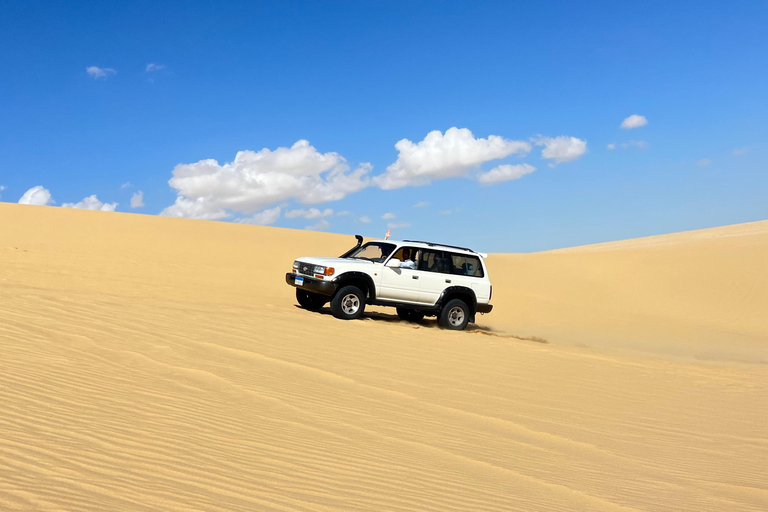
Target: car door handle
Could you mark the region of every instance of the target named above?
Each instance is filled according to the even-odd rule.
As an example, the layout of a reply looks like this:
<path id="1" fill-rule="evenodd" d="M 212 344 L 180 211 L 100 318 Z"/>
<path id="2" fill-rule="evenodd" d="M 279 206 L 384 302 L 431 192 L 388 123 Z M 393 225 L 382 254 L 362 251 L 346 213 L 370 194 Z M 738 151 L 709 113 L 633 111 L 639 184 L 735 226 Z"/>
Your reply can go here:
<path id="1" fill-rule="evenodd" d="M 451 279 L 446 279 L 445 282 L 447 283 L 451 283 Z"/>
<path id="2" fill-rule="evenodd" d="M 415 275 L 412 275 L 412 279 L 419 279 L 419 276 Z"/>

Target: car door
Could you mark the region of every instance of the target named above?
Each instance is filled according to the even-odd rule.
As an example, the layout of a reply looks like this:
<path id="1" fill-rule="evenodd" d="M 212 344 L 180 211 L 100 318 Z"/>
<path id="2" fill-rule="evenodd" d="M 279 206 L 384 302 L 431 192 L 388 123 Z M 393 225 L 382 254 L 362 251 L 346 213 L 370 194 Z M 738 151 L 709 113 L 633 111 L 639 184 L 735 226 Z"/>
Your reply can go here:
<path id="1" fill-rule="evenodd" d="M 442 293 L 446 288 L 453 285 L 454 278 L 451 274 L 450 256 L 448 252 L 437 250 L 425 249 L 419 262 L 418 279 L 420 282 L 420 296 L 419 300 L 423 303 L 432 305 L 435 304 Z"/>
<path id="2" fill-rule="evenodd" d="M 408 268 L 393 268 L 387 267 L 386 262 L 381 271 L 380 286 L 376 297 L 383 300 L 413 303 L 420 303 L 420 280 L 416 270 Z M 402 252 L 402 249 L 395 252 L 391 257 L 401 259 L 397 256 Z"/>

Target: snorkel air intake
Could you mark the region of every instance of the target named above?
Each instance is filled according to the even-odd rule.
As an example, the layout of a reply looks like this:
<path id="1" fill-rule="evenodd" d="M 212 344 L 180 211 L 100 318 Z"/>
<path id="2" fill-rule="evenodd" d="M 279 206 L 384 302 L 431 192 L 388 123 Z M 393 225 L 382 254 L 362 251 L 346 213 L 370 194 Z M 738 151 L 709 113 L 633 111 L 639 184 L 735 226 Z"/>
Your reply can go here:
<path id="1" fill-rule="evenodd" d="M 347 257 L 355 251 L 362 245 L 363 241 L 363 237 L 360 235 L 355 235 L 357 242 L 356 246 L 352 248 L 340 256 L 340 258 L 345 258 Z"/>

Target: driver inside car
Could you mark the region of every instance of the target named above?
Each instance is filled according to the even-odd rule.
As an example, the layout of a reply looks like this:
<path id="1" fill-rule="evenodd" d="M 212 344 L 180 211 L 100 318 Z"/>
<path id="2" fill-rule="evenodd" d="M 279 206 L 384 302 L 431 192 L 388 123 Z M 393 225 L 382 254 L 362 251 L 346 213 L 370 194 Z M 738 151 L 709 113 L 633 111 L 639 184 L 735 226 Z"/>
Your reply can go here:
<path id="1" fill-rule="evenodd" d="M 411 249 L 407 248 L 402 248 L 402 257 L 401 261 L 400 268 L 404 268 L 416 270 L 417 267 L 415 261 L 411 258 L 415 258 L 415 254 L 412 254 Z"/>

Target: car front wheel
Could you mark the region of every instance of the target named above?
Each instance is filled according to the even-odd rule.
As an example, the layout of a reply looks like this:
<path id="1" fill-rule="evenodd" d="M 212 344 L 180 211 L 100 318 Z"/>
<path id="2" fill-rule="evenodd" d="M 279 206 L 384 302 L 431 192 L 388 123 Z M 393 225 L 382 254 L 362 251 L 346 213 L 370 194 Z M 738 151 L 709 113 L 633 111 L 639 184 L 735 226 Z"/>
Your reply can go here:
<path id="1" fill-rule="evenodd" d="M 331 308 L 333 315 L 337 318 L 347 320 L 360 318 L 364 313 L 366 296 L 364 292 L 355 286 L 347 286 L 338 290 L 331 302 Z"/>
<path id="2" fill-rule="evenodd" d="M 464 330 L 469 322 L 470 312 L 468 307 L 465 302 L 459 299 L 454 299 L 450 301 L 443 307 L 439 316 L 438 322 L 441 327 L 452 330 Z"/>

